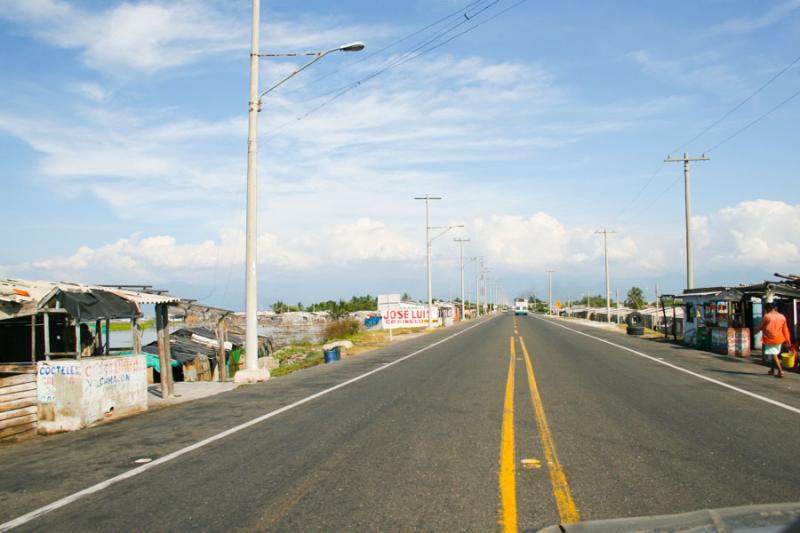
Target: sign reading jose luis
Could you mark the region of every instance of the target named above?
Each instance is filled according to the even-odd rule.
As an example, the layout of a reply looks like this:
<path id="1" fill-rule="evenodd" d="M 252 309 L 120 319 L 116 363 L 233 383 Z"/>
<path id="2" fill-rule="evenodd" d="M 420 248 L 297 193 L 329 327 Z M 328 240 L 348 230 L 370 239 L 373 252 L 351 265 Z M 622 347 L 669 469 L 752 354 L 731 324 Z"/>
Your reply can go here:
<path id="1" fill-rule="evenodd" d="M 412 328 L 423 327 L 428 327 L 428 309 L 427 305 L 414 302 L 402 301 L 399 294 L 378 295 L 378 310 L 381 315 L 381 321 L 383 329 L 408 327 Z M 435 324 L 439 322 L 438 309 L 434 306 L 432 318 Z"/>

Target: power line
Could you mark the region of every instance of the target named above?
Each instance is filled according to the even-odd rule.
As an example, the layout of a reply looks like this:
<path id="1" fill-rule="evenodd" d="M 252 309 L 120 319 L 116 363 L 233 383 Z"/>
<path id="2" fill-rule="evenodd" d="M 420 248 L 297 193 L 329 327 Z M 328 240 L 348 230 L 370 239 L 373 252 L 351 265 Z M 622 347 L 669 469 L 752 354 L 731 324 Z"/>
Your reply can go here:
<path id="1" fill-rule="evenodd" d="M 799 56 L 768 80 L 761 86 L 739 103 L 685 143 L 669 152 L 671 154 L 687 146 L 701 137 L 706 133 L 722 122 L 748 102 L 796 64 L 800 61 L 800 56 Z"/>
<path id="2" fill-rule="evenodd" d="M 798 56 L 749 95 L 717 119 L 687 141 L 670 151 L 670 155 L 696 141 L 736 112 L 794 66 L 800 62 L 800 56 Z M 704 152 L 707 153 L 732 139 L 799 95 L 800 91 L 798 91 L 763 115 L 745 126 Z M 657 176 L 664 168 L 663 160 L 658 168 L 653 172 L 631 201 L 626 204 L 617 216 L 619 218 L 637 201 Z M 674 186 L 677 180 L 674 181 L 655 198 L 658 199 Z M 652 201 L 646 207 L 653 205 L 656 201 Z"/>
<path id="3" fill-rule="evenodd" d="M 348 92 L 390 70 L 415 59 L 451 42 L 457 38 L 462 36 L 495 19 L 501 15 L 529 0 L 518 0 L 518 1 L 484 21 L 477 23 L 445 40 L 427 48 L 422 48 L 432 43 L 442 36 L 472 19 L 465 17 L 465 21 L 451 27 L 430 39 L 422 45 L 418 45 L 413 49 L 402 54 L 399 58 L 373 73 L 348 85 L 342 87 L 330 98 L 298 117 L 279 126 L 270 133 L 275 135 L 285 128 L 297 123 L 303 120 L 320 109 L 328 105 Z M 501 0 L 496 0 L 481 9 L 478 14 L 483 12 L 499 2 Z M 412 56 L 412 52 L 418 52 Z"/>
<path id="4" fill-rule="evenodd" d="M 708 153 L 726 143 L 765 118 L 781 107 L 800 95 L 800 89 L 790 96 L 757 118 L 753 120 L 707 150 L 704 153 Z"/>
<path id="5" fill-rule="evenodd" d="M 457 15 L 465 14 L 467 10 L 487 0 L 475 0 L 429 24 L 375 51 L 351 61 L 339 68 L 322 76 L 317 78 L 318 82 L 349 68 L 357 64 L 367 60 L 411 38 L 424 32 Z"/>

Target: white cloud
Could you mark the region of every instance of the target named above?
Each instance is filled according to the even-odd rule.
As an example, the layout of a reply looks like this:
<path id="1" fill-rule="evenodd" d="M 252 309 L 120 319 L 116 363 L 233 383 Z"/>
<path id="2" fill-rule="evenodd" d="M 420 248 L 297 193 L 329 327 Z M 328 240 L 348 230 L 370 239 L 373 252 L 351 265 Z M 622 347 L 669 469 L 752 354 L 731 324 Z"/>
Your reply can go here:
<path id="1" fill-rule="evenodd" d="M 760 16 L 750 17 L 739 17 L 727 20 L 711 28 L 710 32 L 723 34 L 732 33 L 746 33 L 762 29 L 768 27 L 785 20 L 787 17 L 800 8 L 800 0 L 784 0 L 784 1 L 772 6 Z"/>
<path id="2" fill-rule="evenodd" d="M 244 234 L 238 229 L 221 230 L 218 239 L 185 244 L 166 234 L 144 237 L 136 235 L 97 247 L 82 246 L 69 256 L 44 258 L 13 265 L 0 265 L 0 272 L 7 276 L 92 282 L 123 282 L 132 280 L 173 281 L 208 283 L 218 272 L 235 268 L 239 273 L 244 262 Z M 421 266 L 424 261 L 424 242 L 416 232 L 366 217 L 345 223 L 304 229 L 287 238 L 264 233 L 259 238 L 259 263 L 272 270 L 312 277 L 324 276 L 330 266 L 356 270 L 380 268 L 389 277 Z M 496 215 L 478 218 L 468 223 L 470 241 L 467 254 L 484 256 L 485 263 L 498 278 L 506 273 L 540 276 L 545 269 L 555 269 L 565 277 L 583 276 L 596 277 L 602 272 L 603 258 L 602 237 L 592 228 L 566 225 L 551 214 L 541 212 L 528 215 Z M 777 201 L 754 200 L 693 218 L 697 273 L 728 273 L 762 271 L 765 277 L 775 271 L 796 272 L 800 259 L 800 237 L 795 230 L 800 224 L 800 206 Z M 628 233 L 609 234 L 609 258 L 612 278 L 643 279 L 683 274 L 684 264 L 682 228 L 678 227 L 628 229 Z M 452 243 L 448 246 L 445 240 L 435 242 L 434 251 L 438 262 L 456 258 Z"/>
<path id="3" fill-rule="evenodd" d="M 0 0 L 0 17 L 23 23 L 39 38 L 57 47 L 78 50 L 84 63 L 93 69 L 126 77 L 136 73 L 152 73 L 234 52 L 246 54 L 250 43 L 249 11 L 244 4 L 236 3 L 237 11 L 225 2 L 195 2 L 190 0 L 121 2 L 93 12 L 77 4 L 61 0 Z M 276 51 L 299 51 L 323 49 L 338 45 L 355 35 L 364 40 L 379 32 L 386 33 L 386 28 L 341 25 L 332 20 L 286 21 L 271 17 L 267 23 L 262 23 L 262 31 Z"/>
<path id="4" fill-rule="evenodd" d="M 800 226 L 800 205 L 792 205 L 781 201 L 765 200 L 746 201 L 732 207 L 727 207 L 711 215 L 693 217 L 693 226 L 697 241 L 698 250 L 704 260 L 717 267 L 732 266 L 761 266 L 773 270 L 788 269 L 795 273 L 800 263 L 800 234 L 797 230 Z"/>
<path id="5" fill-rule="evenodd" d="M 217 241 L 207 240 L 196 243 L 179 243 L 176 238 L 166 235 L 143 236 L 135 235 L 98 247 L 81 246 L 72 255 L 38 259 L 14 265 L 0 266 L 0 271 L 13 276 L 101 282 L 136 279 L 200 281 L 207 280 L 212 273 L 222 267 L 239 266 L 244 265 L 245 249 L 244 232 L 236 229 L 227 229 L 220 231 Z M 291 271 L 307 271 L 327 265 L 379 261 L 392 261 L 403 262 L 419 260 L 423 253 L 418 243 L 381 222 L 361 218 L 352 223 L 332 225 L 318 230 L 295 234 L 291 240 L 281 239 L 270 233 L 260 233 L 257 244 L 259 264 Z"/>
<path id="6" fill-rule="evenodd" d="M 487 219 L 479 218 L 474 221 L 474 226 L 478 243 L 483 249 L 490 264 L 499 265 L 512 271 L 522 272 L 534 269 L 555 268 L 582 269 L 601 258 L 603 253 L 601 237 L 592 229 L 577 227 L 568 228 L 551 214 L 540 212 L 527 217 L 516 215 L 497 215 Z M 611 261 L 625 261 L 630 265 L 637 263 L 646 268 L 647 264 L 640 259 L 636 243 L 631 236 L 609 235 L 609 257 Z"/>
<path id="7" fill-rule="evenodd" d="M 712 51 L 697 53 L 685 58 L 673 59 L 654 56 L 652 52 L 644 50 L 637 50 L 627 54 L 626 58 L 638 64 L 647 74 L 666 82 L 698 88 L 721 95 L 729 95 L 734 90 L 744 85 L 744 79 L 738 70 L 723 62 L 720 54 Z"/>

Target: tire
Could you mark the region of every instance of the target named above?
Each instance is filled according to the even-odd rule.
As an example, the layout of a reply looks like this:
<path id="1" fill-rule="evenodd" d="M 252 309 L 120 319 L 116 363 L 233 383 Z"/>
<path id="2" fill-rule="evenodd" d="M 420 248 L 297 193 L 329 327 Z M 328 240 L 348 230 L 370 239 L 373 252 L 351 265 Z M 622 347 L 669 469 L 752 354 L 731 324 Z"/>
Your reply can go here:
<path id="1" fill-rule="evenodd" d="M 641 314 L 636 311 L 633 311 L 627 315 L 625 320 L 629 327 L 641 327 L 643 322 L 643 318 Z"/>
<path id="2" fill-rule="evenodd" d="M 644 327 L 642 326 L 628 326 L 627 330 L 627 334 L 629 335 L 640 336 L 644 334 Z"/>

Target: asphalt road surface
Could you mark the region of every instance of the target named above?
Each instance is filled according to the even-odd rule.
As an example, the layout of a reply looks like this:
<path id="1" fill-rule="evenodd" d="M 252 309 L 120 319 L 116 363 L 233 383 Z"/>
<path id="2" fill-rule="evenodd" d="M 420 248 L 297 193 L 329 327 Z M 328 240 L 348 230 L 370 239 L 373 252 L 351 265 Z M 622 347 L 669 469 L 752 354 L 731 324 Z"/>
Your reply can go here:
<path id="1" fill-rule="evenodd" d="M 501 315 L 412 339 L 366 355 L 307 370 L 222 395 L 109 423 L 85 430 L 0 448 L 0 529 L 70 531 L 268 530 L 272 531 L 525 531 L 559 523 L 672 513 L 749 504 L 800 501 L 800 374 L 780 380 L 767 376 L 763 367 L 561 320 Z"/>

